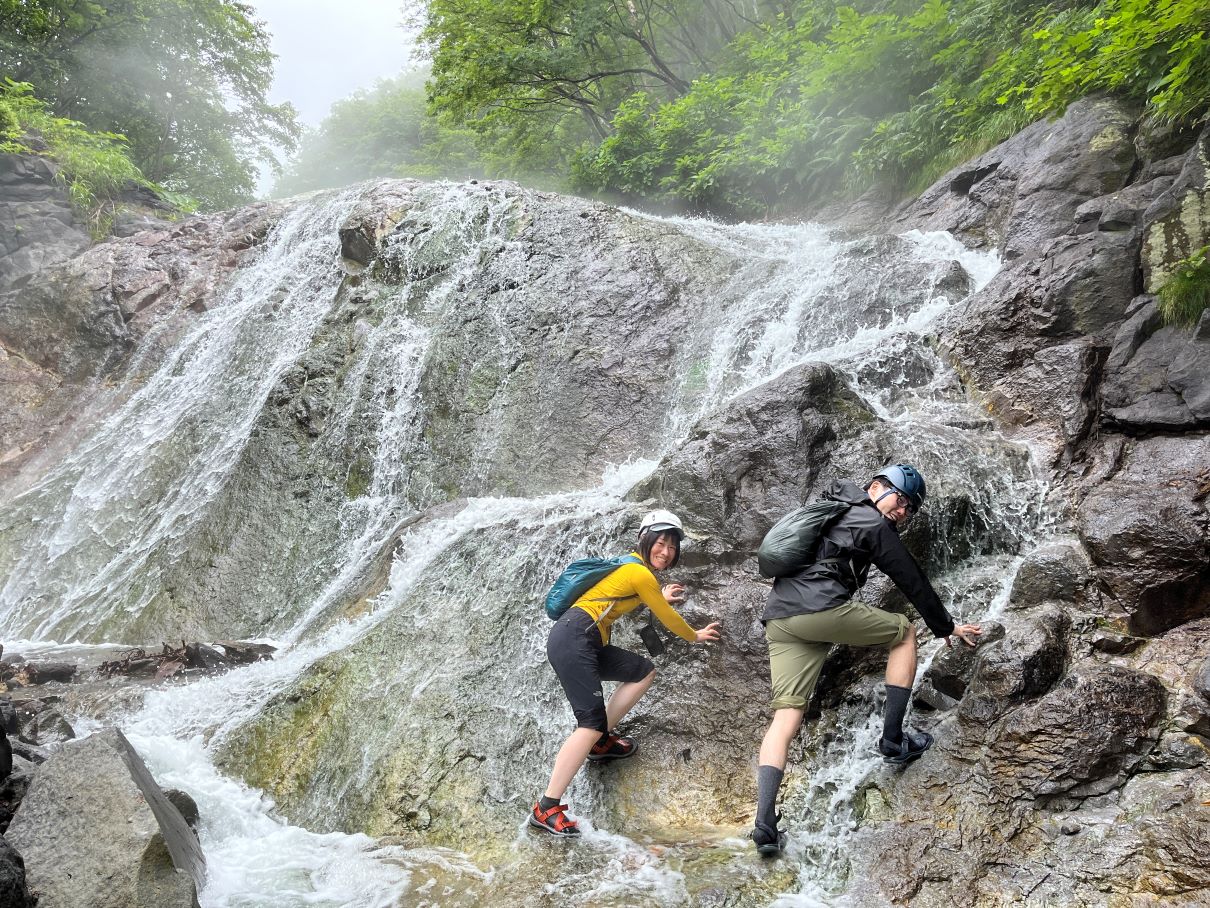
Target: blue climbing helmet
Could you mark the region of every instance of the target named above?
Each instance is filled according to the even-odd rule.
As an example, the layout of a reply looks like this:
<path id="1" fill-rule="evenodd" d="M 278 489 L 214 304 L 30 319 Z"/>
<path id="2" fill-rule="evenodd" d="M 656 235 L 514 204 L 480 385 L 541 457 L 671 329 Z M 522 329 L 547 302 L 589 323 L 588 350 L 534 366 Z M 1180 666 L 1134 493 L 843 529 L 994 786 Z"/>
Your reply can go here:
<path id="1" fill-rule="evenodd" d="M 907 497 L 914 511 L 919 511 L 923 505 L 926 495 L 926 484 L 922 475 L 911 465 L 902 463 L 886 467 L 875 474 L 871 481 L 882 480 Z"/>

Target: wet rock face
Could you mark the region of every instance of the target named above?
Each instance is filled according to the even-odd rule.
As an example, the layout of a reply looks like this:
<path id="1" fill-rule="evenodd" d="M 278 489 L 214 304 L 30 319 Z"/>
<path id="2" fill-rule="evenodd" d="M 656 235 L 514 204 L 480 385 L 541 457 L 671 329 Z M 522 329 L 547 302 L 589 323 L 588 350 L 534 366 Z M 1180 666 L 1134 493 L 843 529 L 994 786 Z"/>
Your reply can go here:
<path id="1" fill-rule="evenodd" d="M 1010 430 L 1041 441 L 1055 468 L 1055 487 L 1072 500 L 1076 540 L 1049 544 L 1026 555 L 1005 605 L 1005 615 L 976 652 L 950 651 L 934 659 L 917 692 L 918 721 L 931 723 L 939 746 L 899 778 L 875 778 L 867 802 L 881 802 L 896 824 L 869 823 L 852 845 L 855 904 L 910 900 L 913 905 L 1098 904 L 1141 897 L 1196 902 L 1204 893 L 1210 862 L 1191 851 L 1191 836 L 1206 835 L 1210 723 L 1202 667 L 1210 583 L 1206 500 L 1210 485 L 1210 442 L 1203 420 L 1210 373 L 1204 361 L 1205 319 L 1194 331 L 1161 326 L 1152 294 L 1174 262 L 1210 241 L 1205 213 L 1207 138 L 1166 133 L 1142 123 L 1131 147 L 1130 111 L 1092 102 L 1055 124 L 1036 124 L 1000 148 L 954 171 L 899 214 L 909 223 L 948 227 L 975 242 L 1004 249 L 1006 268 L 945 321 L 941 341 L 967 383 Z M 1047 173 L 1033 175 L 1041 191 L 1019 192 L 1033 145 L 1066 146 L 1069 158 L 1048 157 Z M 1098 117 L 1108 126 L 1126 116 L 1125 128 L 1088 141 Z"/>
<path id="2" fill-rule="evenodd" d="M 1079 533 L 1097 569 L 1099 579 L 1112 599 L 1108 609 L 1123 617 L 1128 631 L 1145 635 L 1157 634 L 1210 613 L 1210 519 L 1203 498 L 1199 500 L 1199 470 L 1204 470 L 1210 444 L 1204 436 L 1160 438 L 1135 441 L 1124 456 L 1124 467 L 1110 480 L 1100 485 L 1083 501 L 1078 513 Z"/>
<path id="3" fill-rule="evenodd" d="M 160 358 L 225 283 L 248 249 L 258 244 L 281 212 L 280 206 L 265 204 L 244 209 L 233 216 L 215 215 L 191 219 L 125 238 L 114 238 L 41 267 L 35 280 L 30 277 L 8 290 L 0 283 L 0 378 L 0 469 L 0 481 L 13 477 L 22 466 L 57 446 L 57 436 L 70 425 L 71 417 L 97 397 L 97 385 L 124 376 L 131 352 L 155 325 L 158 343 L 136 365 L 143 376 L 158 367 Z"/>
<path id="4" fill-rule="evenodd" d="M 1077 210 L 1090 199 L 1118 192 L 1126 185 L 1137 156 L 1131 141 L 1135 116 L 1130 107 L 1106 100 L 1084 100 L 1073 103 L 1057 122 L 1037 122 L 988 153 L 956 168 L 896 215 L 903 226 L 948 230 L 974 244 L 1002 248 L 1008 260 L 1035 255 L 1049 240 L 1067 233 Z"/>
<path id="5" fill-rule="evenodd" d="M 963 645 L 957 645 L 946 649 L 936 656 L 922 675 L 913 699 L 914 705 L 925 710 L 951 710 L 963 699 L 977 667 L 981 665 L 990 647 L 1005 638 L 1006 631 L 1004 625 L 998 622 L 983 622 L 981 626 L 982 632 L 978 647 L 973 648 Z"/>
<path id="6" fill-rule="evenodd" d="M 1155 292 L 1177 262 L 1205 244 L 1210 236 L 1203 200 L 1206 194 L 1206 133 L 1190 148 L 1163 158 L 1135 156 L 1174 153 L 1179 136 L 1133 144 L 1134 112 L 1107 100 L 1073 104 L 1061 121 L 1035 124 L 988 154 L 955 170 L 898 214 L 903 224 L 942 227 L 1001 249 L 1007 266 L 988 286 L 948 319 L 943 341 L 965 376 L 1009 425 L 1043 427 L 1057 439 L 1056 452 L 1070 459 L 1099 422 L 1109 429 L 1169 431 L 1205 427 L 1210 398 L 1205 332 L 1162 327 L 1153 304 L 1135 294 Z"/>
<path id="7" fill-rule="evenodd" d="M 656 498 L 694 516 L 694 530 L 728 542 L 729 551 L 753 552 L 772 524 L 819 490 L 825 472 L 834 476 L 859 446 L 854 442 L 862 427 L 877 422 L 872 410 L 851 391 L 832 368 L 823 364 L 809 364 L 793 369 L 740 399 L 736 405 L 698 425 L 688 441 L 664 462 L 652 478 L 639 485 L 632 494 L 635 499 Z"/>
<path id="8" fill-rule="evenodd" d="M 1056 601 L 1073 603 L 1079 601 L 1091 579 L 1091 566 L 1086 553 L 1080 545 L 1073 542 L 1060 542 L 1040 546 L 1028 554 L 1016 574 L 1007 606 L 1013 610 L 1027 609 L 1045 602 Z"/>
<path id="9" fill-rule="evenodd" d="M 948 227 L 973 242 L 1003 248 L 1009 267 L 942 327 L 941 344 L 1004 426 L 1039 435 L 1056 455 L 1055 499 L 1070 498 L 1078 538 L 1025 553 L 1002 616 L 976 651 L 957 647 L 934 660 L 917 693 L 918 718 L 937 735 L 937 747 L 905 772 L 872 774 L 862 830 L 846 844 L 858 905 L 911 898 L 914 904 L 1101 903 L 1106 894 L 1180 896 L 1204 885 L 1208 703 L 1203 622 L 1207 620 L 1206 438 L 1201 422 L 1203 336 L 1156 327 L 1139 257 L 1168 199 L 1197 199 L 1198 168 L 1167 139 L 1132 144 L 1126 107 L 1088 101 L 950 175 L 904 215 L 903 226 Z M 658 685 L 630 718 L 644 748 L 632 762 L 582 776 L 574 795 L 603 825 L 638 830 L 749 822 L 753 787 L 745 772 L 767 718 L 767 650 L 757 617 L 766 591 L 752 570 L 751 549 L 776 518 L 841 475 L 864 481 L 880 463 L 906 458 L 945 478 L 904 540 L 930 571 L 1018 549 L 997 531 L 993 502 L 1009 502 L 999 469 L 965 461 L 954 428 L 984 423 L 968 414 L 919 432 L 906 419 L 889 424 L 854 394 L 841 368 L 799 365 L 709 412 L 631 497 L 634 511 L 605 526 L 576 518 L 551 528 L 546 514 L 457 540 L 390 616 L 346 651 L 321 660 L 224 745 L 223 765 L 274 796 L 288 816 L 313 828 L 395 833 L 502 854 L 548 769 L 571 718 L 542 655 L 547 625 L 538 602 L 560 565 L 586 551 L 622 550 L 651 500 L 682 512 L 697 534 L 679 571 L 694 595 L 684 614 L 695 625 L 723 618 L 727 643 L 707 649 L 674 643 L 659 663 Z M 139 632 L 189 628 L 208 635 L 286 626 L 315 587 L 307 572 L 335 557 L 342 508 L 360 501 L 375 480 L 371 445 L 383 410 L 404 398 L 419 402 L 403 428 L 410 474 L 387 493 L 418 509 L 468 496 L 531 495 L 593 483 L 605 465 L 658 446 L 667 399 L 682 394 L 692 411 L 694 369 L 705 357 L 695 332 L 745 261 L 737 252 L 607 207 L 496 184 L 476 189 L 474 266 L 459 271 L 465 236 L 420 202 L 421 185 L 397 180 L 379 185 L 337 230 L 343 279 L 307 351 L 271 390 L 238 466 Z M 282 211 L 264 206 L 103 244 L 46 274 L 46 287 L 0 297 L 0 390 L 15 403 L 0 414 L 19 468 L 92 379 L 125 375 L 130 347 L 159 319 L 165 347 L 212 300 Z M 345 394 L 377 326 L 400 311 L 435 338 L 414 385 L 356 399 Z M 812 717 L 827 734 L 867 718 L 882 666 L 881 653 L 838 651 L 830 661 Z M 925 343 L 888 341 L 885 361 L 860 365 L 857 382 L 895 375 L 882 405 L 898 418 L 911 389 L 966 400 Z M 921 271 L 904 258 L 890 279 L 854 305 L 869 325 L 888 325 L 896 299 L 921 291 Z M 356 578 L 350 609 L 383 588 L 391 549 L 425 544 L 424 520 L 383 533 L 374 582 Z M 903 255 L 904 239 L 852 242 L 850 284 L 869 263 Z M 299 575 L 298 587 L 267 589 L 265 565 Z M 441 673 L 400 653 L 449 652 Z M 964 293 L 966 277 L 950 270 L 930 290 Z M 873 583 L 870 601 L 897 609 L 903 603 Z M 368 359 L 381 374 L 403 374 L 402 363 Z M 485 697 L 483 691 L 525 691 L 520 698 Z M 1169 157 L 1135 161 L 1153 145 Z M 638 645 L 624 625 L 618 644 Z"/>
<path id="10" fill-rule="evenodd" d="M 1002 640 L 978 647 L 969 683 L 960 695 L 960 703 L 957 714 L 961 722 L 968 725 L 986 725 L 1003 716 L 1017 704 L 1046 692 L 1064 672 L 1066 654 L 1064 637 L 1069 625 L 1067 615 L 1061 610 L 1053 607 L 1041 610 L 1027 620 L 1014 624 Z"/>
<path id="11" fill-rule="evenodd" d="M 1183 327 L 1163 325 L 1156 302 L 1148 297 L 1141 297 L 1133 313 L 1118 330 L 1105 365 L 1105 376 L 1101 391 L 1105 424 L 1137 431 L 1148 429 L 1162 431 L 1195 429 L 1210 427 L 1210 355 L 1210 312 L 1204 313 L 1198 325 L 1191 331 Z"/>
<path id="12" fill-rule="evenodd" d="M 1110 338 L 1134 296 L 1133 264 L 1137 257 L 1138 231 L 1085 234 L 1054 239 L 1035 256 L 1009 266 L 947 321 L 945 344 L 964 372 L 985 395 L 991 407 L 1011 425 L 1027 425 L 1040 422 L 1052 427 L 1067 446 L 1075 445 L 1085 437 L 1096 415 L 1093 399 Z"/>
<path id="13" fill-rule="evenodd" d="M 83 251 L 91 243 L 88 234 L 75 222 L 66 189 L 54 181 L 58 166 L 46 159 L 27 155 L 0 154 L 0 288 L 36 273 Z"/>
<path id="14" fill-rule="evenodd" d="M 1031 706 L 1012 715 L 989 752 L 991 773 L 1005 779 L 1004 787 L 1016 797 L 1040 798 L 1062 794 L 1086 795 L 1103 793 L 1118 786 L 1158 739 L 1157 723 L 1163 714 L 1166 697 L 1163 685 L 1154 676 L 1115 667 L 1074 670 L 1055 690 Z"/>

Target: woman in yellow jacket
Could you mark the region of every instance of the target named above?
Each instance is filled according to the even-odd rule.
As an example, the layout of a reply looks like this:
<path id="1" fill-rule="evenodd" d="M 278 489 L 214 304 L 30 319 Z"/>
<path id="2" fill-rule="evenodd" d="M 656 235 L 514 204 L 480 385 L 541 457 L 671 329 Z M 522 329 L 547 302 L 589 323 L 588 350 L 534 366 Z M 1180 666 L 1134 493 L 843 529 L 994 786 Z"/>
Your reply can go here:
<path id="1" fill-rule="evenodd" d="M 638 747 L 635 742 L 612 731 L 652 684 L 656 668 L 648 658 L 609 644 L 611 624 L 619 617 L 645 604 L 663 625 L 689 643 L 703 643 L 720 639 L 718 621 L 696 630 L 689 626 L 672 606 L 685 600 L 684 585 L 673 583 L 661 587 L 653 571 L 667 570 L 678 564 L 683 531 L 681 521 L 669 511 L 647 513 L 640 526 L 638 551 L 631 554 L 643 562 L 624 564 L 589 589 L 556 623 L 548 636 L 547 655 L 572 706 L 578 726 L 561 747 L 547 789 L 531 811 L 528 823 L 558 836 L 579 836 L 578 825 L 566 815 L 567 805 L 559 802 L 585 760 L 602 761 L 631 757 Z M 606 704 L 601 687 L 604 680 L 621 682 Z"/>

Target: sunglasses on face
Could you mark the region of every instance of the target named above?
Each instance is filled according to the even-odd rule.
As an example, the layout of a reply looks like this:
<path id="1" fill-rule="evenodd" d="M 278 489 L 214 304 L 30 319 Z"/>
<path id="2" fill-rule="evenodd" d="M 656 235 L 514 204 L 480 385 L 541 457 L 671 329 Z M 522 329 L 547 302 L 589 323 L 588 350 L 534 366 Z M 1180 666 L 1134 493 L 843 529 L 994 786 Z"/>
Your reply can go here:
<path id="1" fill-rule="evenodd" d="M 916 507 L 908 497 L 901 492 L 895 489 L 896 501 L 897 507 L 903 508 L 909 517 L 916 513 Z"/>

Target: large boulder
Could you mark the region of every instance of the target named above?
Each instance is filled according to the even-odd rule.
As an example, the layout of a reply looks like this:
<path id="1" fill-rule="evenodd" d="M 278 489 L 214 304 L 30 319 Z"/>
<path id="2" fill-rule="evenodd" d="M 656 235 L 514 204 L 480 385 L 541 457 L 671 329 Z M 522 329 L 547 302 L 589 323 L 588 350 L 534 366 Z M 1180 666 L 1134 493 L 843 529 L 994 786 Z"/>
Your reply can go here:
<path id="1" fill-rule="evenodd" d="M 1135 430 L 1170 431 L 1210 427 L 1210 310 L 1204 312 L 1198 324 L 1192 331 L 1182 326 L 1164 325 L 1156 303 L 1151 297 L 1141 297 L 1132 314 L 1119 328 L 1104 368 L 1105 377 L 1101 389 L 1103 420 L 1107 425 Z"/>
<path id="2" fill-rule="evenodd" d="M 1133 273 L 1137 257 L 1139 231 L 1090 232 L 1051 240 L 1035 255 L 1001 271 L 990 283 L 946 320 L 942 337 L 947 350 L 992 409 L 1009 425 L 1044 424 L 1069 448 L 1083 439 L 1093 420 L 1096 383 L 1108 346 L 1134 295 Z"/>
<path id="3" fill-rule="evenodd" d="M 781 516 L 800 505 L 860 455 L 856 439 L 878 420 L 872 411 L 848 386 L 835 369 L 823 363 L 810 363 L 794 368 L 734 401 L 733 405 L 699 423 L 687 441 L 668 457 L 654 475 L 635 489 L 633 496 L 638 499 L 655 498 L 692 516 L 694 532 L 727 541 L 726 551 L 754 552 L 766 532 Z"/>
<path id="4" fill-rule="evenodd" d="M 1001 248 L 1007 260 L 1039 254 L 1048 241 L 1073 230 L 1077 209 L 1088 200 L 1117 192 L 1127 185 L 1137 156 L 1130 137 L 1135 114 L 1131 106 L 1107 99 L 1085 99 L 1072 104 L 1058 121 L 1039 121 L 985 154 L 950 171 L 897 214 L 897 222 L 905 228 L 949 230 L 973 245 Z"/>
<path id="5" fill-rule="evenodd" d="M 205 863 L 201 849 L 185 821 L 152 778 L 141 758 L 118 729 L 110 729 L 62 747 L 42 765 L 7 833 L 9 841 L 24 855 L 30 888 L 39 892 L 41 908 L 197 908 L 197 891 L 204 881 Z"/>
<path id="6" fill-rule="evenodd" d="M 1151 636 L 1210 613 L 1210 517 L 1199 491 L 1210 452 L 1210 435 L 1139 439 L 1124 447 L 1118 472 L 1088 493 L 1077 513 L 1078 532 L 1096 567 L 1102 588 L 1111 596 L 1106 612 L 1122 621 L 1124 631 Z"/>
<path id="7" fill-rule="evenodd" d="M 958 717 L 964 723 L 970 725 L 986 725 L 998 719 L 1024 700 L 1045 693 L 1062 674 L 1066 657 L 1064 635 L 1070 623 L 1063 610 L 1051 607 L 1038 610 L 1027 619 L 1015 621 L 1002 640 L 979 648 L 970 682 L 961 693 Z"/>
<path id="8" fill-rule="evenodd" d="M 922 674 L 913 696 L 914 707 L 928 710 L 948 710 L 954 708 L 964 696 L 975 670 L 987 648 L 1004 639 L 1006 632 L 1004 625 L 995 621 L 982 621 L 981 626 L 982 633 L 976 647 L 961 645 L 948 647 L 934 656 Z"/>
<path id="9" fill-rule="evenodd" d="M 1092 579 L 1091 565 L 1087 554 L 1075 540 L 1062 540 L 1041 545 L 1027 554 L 1017 571 L 1006 607 L 1014 611 L 1027 610 L 1043 603 L 1055 601 L 1073 603 L 1081 599 Z"/>
<path id="10" fill-rule="evenodd" d="M 1042 699 L 1011 714 L 988 752 L 988 772 L 1002 790 L 1018 797 L 1043 798 L 1066 794 L 1082 796 L 1100 794 L 1120 786 L 1156 742 L 1166 703 L 1165 688 L 1155 676 L 1115 666 L 1078 668 Z"/>

